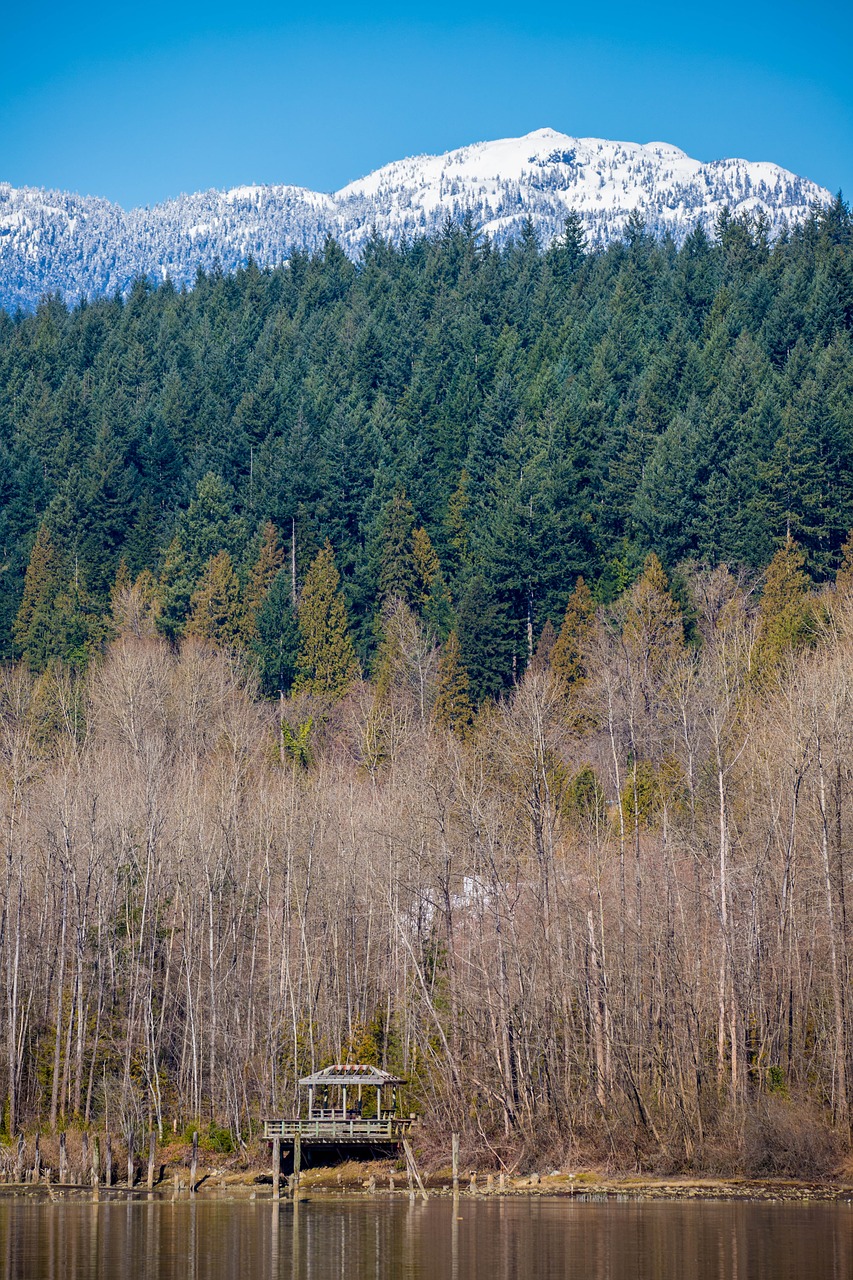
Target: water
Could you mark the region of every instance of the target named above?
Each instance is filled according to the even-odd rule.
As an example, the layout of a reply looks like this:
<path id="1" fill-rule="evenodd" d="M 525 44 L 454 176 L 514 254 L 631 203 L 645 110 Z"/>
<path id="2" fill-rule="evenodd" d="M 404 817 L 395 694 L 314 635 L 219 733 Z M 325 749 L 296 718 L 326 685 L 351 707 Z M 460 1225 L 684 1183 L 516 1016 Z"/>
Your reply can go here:
<path id="1" fill-rule="evenodd" d="M 853 1276 L 853 1208 L 848 1204 L 813 1204 L 721 1202 L 583 1203 L 548 1198 L 472 1200 L 431 1199 L 427 1204 L 402 1198 L 320 1198 L 273 1208 L 271 1201 L 201 1200 L 197 1202 L 136 1199 L 92 1202 L 0 1199 L 0 1275 L 9 1280 L 271 1280 L 595 1280 L 848 1280 Z"/>

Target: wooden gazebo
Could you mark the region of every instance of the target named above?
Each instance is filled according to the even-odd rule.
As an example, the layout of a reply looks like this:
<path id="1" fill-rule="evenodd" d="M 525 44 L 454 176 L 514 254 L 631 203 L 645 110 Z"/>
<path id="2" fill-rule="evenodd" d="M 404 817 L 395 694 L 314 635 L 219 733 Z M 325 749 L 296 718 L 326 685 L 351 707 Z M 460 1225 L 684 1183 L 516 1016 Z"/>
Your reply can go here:
<path id="1" fill-rule="evenodd" d="M 299 1138 L 304 1145 L 397 1145 L 405 1139 L 414 1118 L 401 1115 L 398 1110 L 399 1088 L 407 1081 L 373 1065 L 363 1064 L 334 1064 L 299 1080 L 300 1091 L 307 1091 L 307 1115 L 289 1119 L 264 1119 L 264 1139 L 279 1139 L 289 1144 Z M 375 1114 L 365 1115 L 365 1110 L 374 1111 L 369 1102 L 375 1100 Z M 376 1091 L 372 1100 L 368 1091 Z"/>

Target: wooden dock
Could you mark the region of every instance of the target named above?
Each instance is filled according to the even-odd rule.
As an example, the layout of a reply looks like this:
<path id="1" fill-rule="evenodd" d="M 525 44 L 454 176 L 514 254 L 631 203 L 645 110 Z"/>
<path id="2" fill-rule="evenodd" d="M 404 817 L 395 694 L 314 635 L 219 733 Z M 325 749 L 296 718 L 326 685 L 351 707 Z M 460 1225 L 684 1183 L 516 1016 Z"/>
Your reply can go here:
<path id="1" fill-rule="evenodd" d="M 376 1145 L 399 1144 L 407 1135 L 413 1123 L 412 1119 L 399 1116 L 379 1119 L 337 1115 L 333 1117 L 315 1116 L 309 1119 L 265 1119 L 263 1137 L 267 1140 L 279 1139 L 288 1144 L 292 1144 L 298 1136 L 303 1145 Z"/>
<path id="2" fill-rule="evenodd" d="M 293 1158 L 293 1191 L 295 1195 L 301 1167 L 303 1147 L 376 1148 L 402 1147 L 413 1169 L 414 1159 L 408 1141 L 408 1135 L 415 1118 L 398 1113 L 398 1090 L 406 1081 L 370 1064 L 336 1064 L 299 1080 L 299 1089 L 307 1092 L 307 1116 L 264 1119 L 264 1139 L 272 1143 L 273 1197 L 279 1199 L 282 1146 L 291 1146 Z M 365 1104 L 371 1113 L 365 1116 Z"/>

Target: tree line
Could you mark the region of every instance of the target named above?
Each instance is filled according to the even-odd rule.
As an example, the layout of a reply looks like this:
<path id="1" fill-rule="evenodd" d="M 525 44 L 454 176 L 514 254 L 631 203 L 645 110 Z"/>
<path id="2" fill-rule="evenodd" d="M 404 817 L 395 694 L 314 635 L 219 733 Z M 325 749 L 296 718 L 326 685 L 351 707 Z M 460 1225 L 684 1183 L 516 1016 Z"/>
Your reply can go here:
<path id="1" fill-rule="evenodd" d="M 159 598 L 158 627 L 171 641 L 216 623 L 254 653 L 268 694 L 287 693 L 298 674 L 294 606 L 311 566 L 328 542 L 333 549 L 358 663 L 368 673 L 376 660 L 383 604 L 393 590 L 416 608 L 429 593 L 431 621 L 442 641 L 455 629 L 477 702 L 508 690 L 520 678 L 546 622 L 558 628 L 572 581 L 582 574 L 600 603 L 612 602 L 639 574 L 648 552 L 656 552 L 680 593 L 678 566 L 687 560 L 761 573 L 790 534 L 802 549 L 813 582 L 831 580 L 853 517 L 853 402 L 851 218 L 841 199 L 771 242 L 763 219 L 721 217 L 714 239 L 698 229 L 678 248 L 631 219 L 624 242 L 588 253 L 577 218 L 546 252 L 529 229 L 504 249 L 479 236 L 470 221 L 395 248 L 374 236 L 356 265 L 331 240 L 315 255 L 297 253 L 280 269 L 201 274 L 191 291 L 139 282 L 127 299 L 104 299 L 70 309 L 48 296 L 33 316 L 0 316 L 0 652 L 40 672 L 55 657 L 79 666 L 106 643 L 115 588 L 140 579 Z M 280 575 L 261 619 L 251 600 L 261 556 Z"/>
<path id="2" fill-rule="evenodd" d="M 761 590 L 726 567 L 692 569 L 677 601 L 660 560 L 650 553 L 637 580 L 608 605 L 597 605 L 582 577 L 574 583 L 559 629 L 546 627 L 524 672 L 506 696 L 475 705 L 455 629 L 442 646 L 422 614 L 395 593 L 384 604 L 376 675 L 367 682 L 342 625 L 322 681 L 308 624 L 292 693 L 276 702 L 263 697 L 249 652 L 190 633 L 177 645 L 160 635 L 142 584 L 125 584 L 113 599 L 113 638 L 86 670 L 55 661 L 39 674 L 20 661 L 0 674 L 3 860 L 0 933 L 5 1039 L 0 1076 L 6 1134 L 28 1125 L 139 1128 L 208 1124 L 240 1144 L 257 1135 L 260 1117 L 295 1108 L 297 1076 L 339 1059 L 374 1061 L 409 1078 L 407 1105 L 423 1116 L 426 1143 L 454 1129 L 495 1162 L 595 1159 L 642 1167 L 827 1173 L 849 1139 L 851 1070 L 850 869 L 853 667 L 853 540 L 848 541 L 836 582 L 816 591 L 805 574 L 806 554 L 790 539 L 773 557 Z M 334 559 L 326 548 L 311 571 L 328 612 L 346 624 L 342 593 L 319 583 Z"/>

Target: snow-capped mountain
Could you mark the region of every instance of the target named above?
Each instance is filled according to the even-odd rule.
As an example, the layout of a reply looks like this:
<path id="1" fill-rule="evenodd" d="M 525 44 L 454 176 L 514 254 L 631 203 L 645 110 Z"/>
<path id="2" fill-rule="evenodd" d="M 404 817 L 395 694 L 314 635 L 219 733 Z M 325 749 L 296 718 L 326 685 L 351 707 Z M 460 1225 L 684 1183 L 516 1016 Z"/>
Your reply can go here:
<path id="1" fill-rule="evenodd" d="M 724 205 L 734 212 L 763 209 L 773 231 L 802 219 L 813 202 L 830 200 L 828 191 L 771 163 L 726 159 L 703 164 L 666 143 L 637 144 L 573 137 L 544 128 L 520 138 L 474 144 L 439 156 L 419 156 L 390 164 L 328 196 L 293 186 L 246 186 L 181 196 L 150 208 L 124 209 L 104 199 L 0 184 L 0 306 L 31 309 L 46 290 L 59 290 L 68 301 L 126 289 L 139 274 L 189 284 L 199 268 L 234 268 L 252 257 L 262 265 L 283 262 L 295 248 L 314 249 L 331 233 L 352 256 L 357 256 L 373 229 L 396 240 L 436 230 L 447 220 L 470 211 L 481 230 L 501 242 L 515 235 L 529 215 L 544 244 L 560 232 L 569 209 L 581 215 L 591 244 L 601 244 L 621 235 L 631 211 L 640 211 L 650 230 L 680 238 L 698 222 L 710 230 Z"/>

